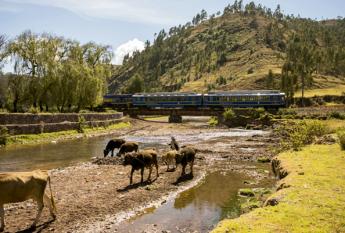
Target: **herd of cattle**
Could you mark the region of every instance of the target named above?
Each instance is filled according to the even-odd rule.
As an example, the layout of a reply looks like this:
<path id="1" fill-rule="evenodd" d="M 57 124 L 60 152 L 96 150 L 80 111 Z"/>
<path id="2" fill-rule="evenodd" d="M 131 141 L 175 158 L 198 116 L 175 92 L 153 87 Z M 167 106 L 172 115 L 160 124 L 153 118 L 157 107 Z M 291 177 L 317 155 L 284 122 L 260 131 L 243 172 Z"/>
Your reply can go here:
<path id="1" fill-rule="evenodd" d="M 56 215 L 56 209 L 51 187 L 48 171 L 37 170 L 30 172 L 0 173 L 0 217 L 1 219 L 0 232 L 4 231 L 5 226 L 4 217 L 4 204 L 22 202 L 31 199 L 37 202 L 38 211 L 34 221 L 29 229 L 35 229 L 42 212 L 45 203 L 48 205 L 51 216 L 55 221 Z M 139 150 L 139 145 L 135 142 L 127 142 L 122 139 L 115 139 L 109 141 L 104 151 L 104 158 L 111 152 L 111 156 L 114 157 L 114 149 L 120 149 L 116 156 L 120 157 L 124 154 L 123 163 L 124 166 L 131 165 L 130 185 L 132 184 L 134 171 L 139 170 L 141 171 L 141 183 L 143 183 L 144 168 L 148 168 L 149 172 L 148 181 L 151 181 L 151 175 L 154 165 L 156 169 L 156 177 L 159 177 L 158 168 L 158 155 L 156 149 L 151 149 Z M 194 148 L 188 146 L 180 147 L 173 136 L 170 145 L 171 150 L 162 156 L 162 160 L 167 166 L 167 171 L 169 170 L 169 166 L 174 164 L 176 169 L 178 164 L 182 164 L 182 172 L 181 176 L 185 176 L 185 170 L 187 165 L 190 164 L 190 175 L 193 176 L 193 167 L 196 151 Z M 50 198 L 45 192 L 47 184 L 49 185 L 50 193 Z"/>

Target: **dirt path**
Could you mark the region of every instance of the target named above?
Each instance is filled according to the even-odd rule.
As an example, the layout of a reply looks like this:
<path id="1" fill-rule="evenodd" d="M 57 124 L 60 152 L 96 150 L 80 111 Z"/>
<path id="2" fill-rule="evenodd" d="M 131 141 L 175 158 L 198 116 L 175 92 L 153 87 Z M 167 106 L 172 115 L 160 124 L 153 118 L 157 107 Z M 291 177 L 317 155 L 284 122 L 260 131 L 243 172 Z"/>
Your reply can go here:
<path id="1" fill-rule="evenodd" d="M 195 167 L 195 175 L 194 179 L 176 183 L 180 173 L 180 168 L 175 172 L 166 172 L 166 166 L 160 166 L 159 173 L 159 178 L 152 183 L 147 183 L 142 186 L 138 184 L 140 180 L 139 172 L 135 172 L 134 185 L 129 186 L 129 176 L 130 167 L 124 167 L 120 165 L 100 165 L 89 163 L 85 163 L 77 166 L 51 171 L 52 188 L 58 210 L 58 220 L 50 222 L 49 211 L 45 208 L 35 232 L 94 232 L 110 228 L 110 225 L 127 217 L 128 212 L 132 210 L 136 211 L 152 203 L 159 204 L 171 195 L 194 184 L 204 175 L 206 170 L 215 159 L 219 158 L 231 160 L 255 160 L 257 156 L 269 155 L 267 149 L 274 141 L 268 136 L 254 136 L 247 137 L 226 137 L 202 142 L 194 145 L 199 150 Z M 211 132 L 215 130 L 204 125 L 194 125 L 190 123 L 178 124 L 155 123 L 137 120 L 133 124 L 133 131 L 125 133 L 137 136 L 154 135 L 197 134 L 203 132 Z M 6 232 L 20 232 L 30 226 L 36 213 L 36 205 L 30 201 L 5 207 Z M 149 174 L 145 170 L 145 178 Z M 153 178 L 156 178 L 154 169 Z"/>

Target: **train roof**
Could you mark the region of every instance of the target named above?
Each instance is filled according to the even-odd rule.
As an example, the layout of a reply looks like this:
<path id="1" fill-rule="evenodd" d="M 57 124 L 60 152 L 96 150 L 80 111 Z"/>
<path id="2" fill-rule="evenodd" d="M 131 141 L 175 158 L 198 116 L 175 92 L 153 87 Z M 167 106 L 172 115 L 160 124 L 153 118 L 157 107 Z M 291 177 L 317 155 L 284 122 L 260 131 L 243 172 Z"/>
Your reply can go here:
<path id="1" fill-rule="evenodd" d="M 201 94 L 192 92 L 159 92 L 157 93 L 138 93 L 133 95 L 133 97 L 150 97 L 167 96 L 201 96 Z"/>
<path id="2" fill-rule="evenodd" d="M 278 90 L 236 90 L 236 91 L 218 92 L 210 92 L 204 95 L 207 96 L 227 96 L 232 95 L 237 96 L 248 95 L 252 96 L 253 95 L 285 95 L 285 93 L 283 93 Z"/>

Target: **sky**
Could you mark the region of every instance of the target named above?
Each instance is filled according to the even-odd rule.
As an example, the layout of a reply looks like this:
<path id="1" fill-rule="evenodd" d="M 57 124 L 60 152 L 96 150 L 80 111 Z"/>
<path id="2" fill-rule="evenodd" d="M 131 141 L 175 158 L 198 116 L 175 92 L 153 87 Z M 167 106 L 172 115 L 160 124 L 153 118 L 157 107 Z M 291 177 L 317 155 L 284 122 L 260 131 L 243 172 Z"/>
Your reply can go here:
<path id="1" fill-rule="evenodd" d="M 223 10 L 225 6 L 235 0 L 119 0 L 0 0 L 0 34 L 5 34 L 9 39 L 13 38 L 22 32 L 29 29 L 36 33 L 48 32 L 58 36 L 63 36 L 70 39 L 75 39 L 83 43 L 91 41 L 106 45 L 112 45 L 114 52 L 113 64 L 121 64 L 124 55 L 144 48 L 144 41 L 148 40 L 152 41 L 155 33 L 163 29 L 168 29 L 173 26 L 184 24 L 192 19 L 194 15 L 204 9 L 210 14 Z M 255 3 L 259 3 L 274 10 L 279 3 L 284 13 L 297 15 L 318 20 L 345 16 L 345 0 L 254 0 Z M 10 66 L 6 65 L 5 70 L 10 71 Z M 250 2 L 245 0 L 244 3 Z"/>

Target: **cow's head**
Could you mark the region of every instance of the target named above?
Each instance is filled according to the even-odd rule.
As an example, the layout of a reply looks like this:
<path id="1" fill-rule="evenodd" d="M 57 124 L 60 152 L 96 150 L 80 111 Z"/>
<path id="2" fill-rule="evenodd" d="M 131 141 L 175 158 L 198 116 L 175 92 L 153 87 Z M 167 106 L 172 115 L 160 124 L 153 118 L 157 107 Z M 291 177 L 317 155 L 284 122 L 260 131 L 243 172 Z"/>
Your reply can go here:
<path id="1" fill-rule="evenodd" d="M 110 150 L 104 149 L 104 157 L 106 157 L 108 155 L 109 151 Z"/>
<path id="2" fill-rule="evenodd" d="M 131 165 L 135 155 L 135 153 L 126 153 L 124 157 L 123 165 L 125 166 L 130 165 Z"/>

